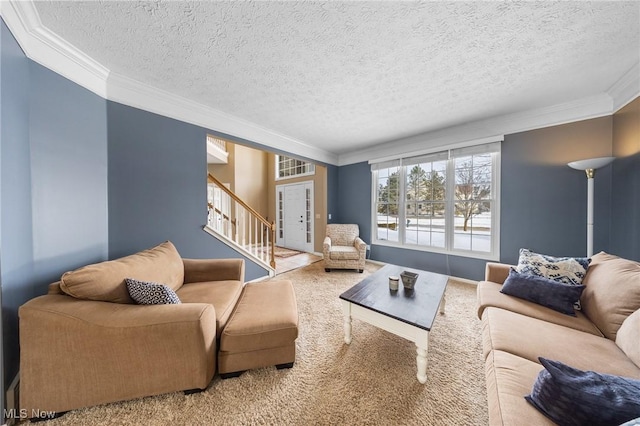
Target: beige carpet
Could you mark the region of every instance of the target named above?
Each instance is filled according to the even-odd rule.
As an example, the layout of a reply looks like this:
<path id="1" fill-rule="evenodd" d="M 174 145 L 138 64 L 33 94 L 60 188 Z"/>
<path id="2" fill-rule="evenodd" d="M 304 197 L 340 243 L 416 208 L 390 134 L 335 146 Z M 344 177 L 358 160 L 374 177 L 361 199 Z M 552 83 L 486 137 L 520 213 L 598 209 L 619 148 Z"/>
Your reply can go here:
<path id="1" fill-rule="evenodd" d="M 367 263 L 364 274 L 348 271 L 325 273 L 321 262 L 276 277 L 293 281 L 296 289 L 300 316 L 300 336 L 297 342 L 297 361 L 293 369 L 277 371 L 274 367 L 250 371 L 235 379 L 222 380 L 216 376 L 206 391 L 189 396 L 175 393 L 73 411 L 46 424 L 60 425 L 382 425 L 486 425 L 488 420 L 481 346 L 480 322 L 475 316 L 475 286 L 450 281 L 447 291 L 446 315 L 438 316 L 430 337 L 428 357 L 428 382 L 423 386 L 416 380 L 415 345 L 357 320 L 353 320 L 353 340 L 350 346 L 344 344 L 339 294 L 380 267 Z"/>

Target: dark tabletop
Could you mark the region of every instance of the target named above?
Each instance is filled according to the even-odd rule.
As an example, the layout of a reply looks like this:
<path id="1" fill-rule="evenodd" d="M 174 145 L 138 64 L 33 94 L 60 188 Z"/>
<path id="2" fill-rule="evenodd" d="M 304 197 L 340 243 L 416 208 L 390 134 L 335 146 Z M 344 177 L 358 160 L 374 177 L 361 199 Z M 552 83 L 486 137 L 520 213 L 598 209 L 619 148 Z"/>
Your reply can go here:
<path id="1" fill-rule="evenodd" d="M 394 265 L 387 265 L 340 295 L 341 299 L 345 300 L 398 320 L 429 331 L 432 327 L 447 285 L 448 276 Z M 400 279 L 399 288 L 396 292 L 389 289 L 389 276 L 399 276 L 404 271 L 414 272 L 419 275 L 413 291 L 405 290 Z"/>

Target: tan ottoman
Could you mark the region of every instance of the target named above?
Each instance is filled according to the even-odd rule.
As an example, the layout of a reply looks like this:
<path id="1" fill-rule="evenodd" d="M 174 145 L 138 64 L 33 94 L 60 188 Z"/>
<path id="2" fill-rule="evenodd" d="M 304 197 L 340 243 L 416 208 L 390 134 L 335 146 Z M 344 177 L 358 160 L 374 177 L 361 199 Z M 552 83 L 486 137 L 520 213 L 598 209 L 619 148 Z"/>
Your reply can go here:
<path id="1" fill-rule="evenodd" d="M 238 302 L 220 337 L 220 349 L 218 355 L 218 371 L 223 379 L 240 376 L 245 370 L 275 365 L 279 369 L 292 367 L 295 360 L 295 341 L 298 335 L 298 314 L 295 294 L 291 281 L 271 281 L 267 282 L 246 283 Z"/>

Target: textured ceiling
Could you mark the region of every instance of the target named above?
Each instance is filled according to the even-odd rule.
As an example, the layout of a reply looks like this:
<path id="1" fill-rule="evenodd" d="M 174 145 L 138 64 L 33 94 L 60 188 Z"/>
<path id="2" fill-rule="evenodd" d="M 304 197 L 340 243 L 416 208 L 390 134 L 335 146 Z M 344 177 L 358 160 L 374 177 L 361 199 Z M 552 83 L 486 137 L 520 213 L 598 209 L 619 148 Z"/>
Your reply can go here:
<path id="1" fill-rule="evenodd" d="M 605 92 L 640 59 L 640 2 L 286 2 L 156 2 L 70 2 L 48 1 L 35 3 L 42 24 L 114 72 L 182 96 L 336 154 L 357 150 L 387 141 L 489 117 L 563 103 Z"/>

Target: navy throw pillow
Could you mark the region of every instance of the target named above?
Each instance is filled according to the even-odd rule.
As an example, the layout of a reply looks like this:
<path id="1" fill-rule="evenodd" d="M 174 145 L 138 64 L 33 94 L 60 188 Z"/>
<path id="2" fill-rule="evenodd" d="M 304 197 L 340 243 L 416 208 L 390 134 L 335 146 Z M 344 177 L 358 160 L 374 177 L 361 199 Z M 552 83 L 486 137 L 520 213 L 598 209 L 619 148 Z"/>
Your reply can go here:
<path id="1" fill-rule="evenodd" d="M 125 278 L 125 282 L 130 296 L 137 304 L 151 305 L 168 304 L 180 304 L 181 302 L 175 291 L 165 285 L 152 282 L 141 281 L 129 278 Z"/>
<path id="2" fill-rule="evenodd" d="M 545 368 L 539 374 L 531 392 L 525 399 L 541 412 L 561 426 L 596 425 L 618 425 L 640 417 L 640 380 L 588 371 L 579 370 L 559 362 L 546 359 L 541 357 L 539 360 Z"/>
<path id="3" fill-rule="evenodd" d="M 566 285 L 553 280 L 533 275 L 521 274 L 512 268 L 500 291 L 505 294 L 524 299 L 541 305 L 565 314 L 575 316 L 574 305 L 579 299 L 585 287 L 584 285 Z"/>

